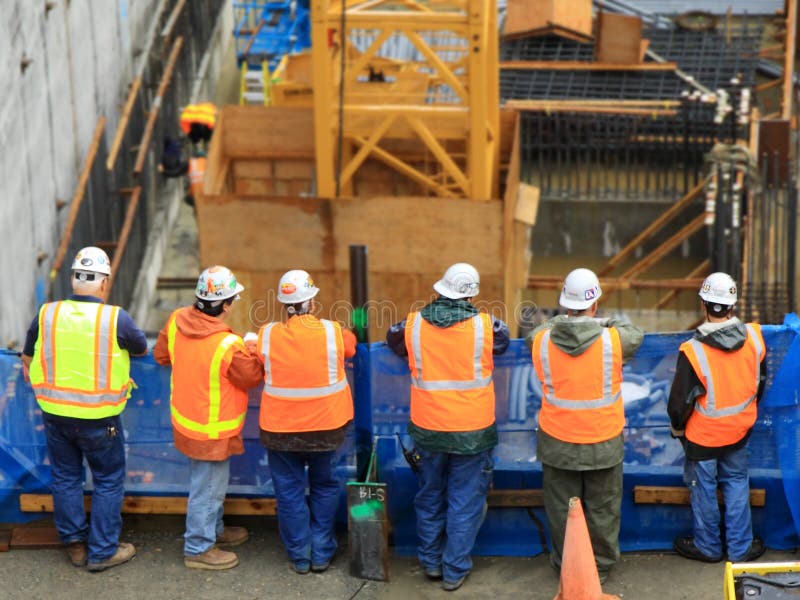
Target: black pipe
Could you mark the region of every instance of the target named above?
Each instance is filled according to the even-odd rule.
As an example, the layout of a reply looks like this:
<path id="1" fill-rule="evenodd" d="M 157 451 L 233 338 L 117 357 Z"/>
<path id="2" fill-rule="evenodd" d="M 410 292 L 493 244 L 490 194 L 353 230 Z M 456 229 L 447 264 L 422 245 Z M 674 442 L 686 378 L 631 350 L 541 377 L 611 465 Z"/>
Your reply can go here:
<path id="1" fill-rule="evenodd" d="M 367 245 L 349 245 L 351 300 L 353 308 L 351 316 L 352 318 L 353 330 L 359 343 L 367 343 L 369 339 L 368 331 L 369 327 L 366 305 L 368 301 L 367 270 Z"/>

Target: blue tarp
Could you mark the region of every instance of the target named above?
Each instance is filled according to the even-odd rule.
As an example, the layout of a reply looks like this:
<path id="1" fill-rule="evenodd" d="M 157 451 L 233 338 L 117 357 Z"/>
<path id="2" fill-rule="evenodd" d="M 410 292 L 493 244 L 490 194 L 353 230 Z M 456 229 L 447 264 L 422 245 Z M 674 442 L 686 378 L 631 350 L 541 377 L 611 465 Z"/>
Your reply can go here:
<path id="1" fill-rule="evenodd" d="M 642 346 L 623 372 L 626 417 L 623 512 L 620 539 L 623 551 L 669 549 L 675 536 L 692 532 L 689 506 L 634 504 L 633 489 L 636 485 L 682 486 L 683 453 L 679 442 L 670 437 L 665 405 L 680 343 L 691 334 L 647 334 Z M 798 366 L 800 362 L 799 320 L 791 314 L 783 326 L 764 326 L 769 378 L 750 444 L 751 487 L 766 489 L 766 507 L 753 509 L 754 529 L 771 548 L 786 549 L 800 546 L 800 455 L 797 430 L 800 423 Z M 407 365 L 382 343 L 361 345 L 349 375 L 356 397 L 356 428 L 342 450 L 338 471 L 342 481 L 356 478 L 357 449 L 369 451 L 373 437 L 378 440 L 379 475 L 389 488 L 388 504 L 396 552 L 413 553 L 415 542 L 413 499 L 417 483 L 400 452 L 397 432 L 411 445 L 405 432 L 409 414 L 409 382 Z M 137 386 L 123 415 L 128 460 L 127 493 L 153 495 L 187 494 L 188 462 L 173 446 L 169 414 L 169 371 L 147 357 L 132 360 L 132 374 Z M 41 515 L 19 512 L 18 494 L 48 492 L 49 472 L 41 416 L 29 385 L 23 381 L 19 357 L 0 353 L 0 379 L 4 384 L 0 404 L 0 522 L 23 522 Z M 493 484 L 496 489 L 541 488 L 541 466 L 536 457 L 536 423 L 542 395 L 532 369 L 530 355 L 522 340 L 514 340 L 506 353 L 496 358 L 495 383 L 500 444 L 496 450 Z M 474 548 L 477 554 L 534 555 L 542 551 L 537 521 L 546 522 L 543 509 L 491 508 Z M 244 435 L 246 453 L 232 460 L 230 495 L 273 496 L 266 455 L 258 439 L 258 390 L 252 390 Z"/>

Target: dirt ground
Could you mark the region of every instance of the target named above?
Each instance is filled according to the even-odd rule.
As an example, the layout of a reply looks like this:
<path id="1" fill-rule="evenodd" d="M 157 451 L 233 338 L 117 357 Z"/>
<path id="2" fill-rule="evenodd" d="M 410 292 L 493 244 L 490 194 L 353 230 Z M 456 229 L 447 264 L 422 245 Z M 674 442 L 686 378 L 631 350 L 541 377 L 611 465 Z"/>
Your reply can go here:
<path id="1" fill-rule="evenodd" d="M 426 580 L 414 558 L 391 556 L 389 582 L 364 581 L 350 576 L 345 535 L 341 535 L 339 552 L 330 569 L 322 574 L 297 575 L 292 571 L 279 537 L 274 518 L 250 518 L 226 519 L 227 523 L 247 526 L 251 533 L 251 540 L 236 549 L 241 565 L 224 573 L 186 569 L 182 560 L 182 517 L 154 517 L 126 517 L 122 540 L 136 544 L 138 554 L 131 562 L 100 573 L 93 573 L 70 565 L 63 550 L 13 550 L 0 554 L 0 597 L 6 599 L 133 599 L 195 600 L 228 599 L 315 599 L 324 600 L 419 599 L 458 598 L 463 600 L 510 599 L 552 600 L 557 591 L 558 581 L 544 554 L 534 558 L 476 557 L 472 573 L 461 589 L 451 593 L 440 590 L 439 583 Z M 616 594 L 624 600 L 709 600 L 722 598 L 723 564 L 705 564 L 687 560 L 673 554 L 625 554 L 604 587 L 604 592 Z M 769 551 L 761 560 L 778 561 L 797 560 L 795 553 Z"/>

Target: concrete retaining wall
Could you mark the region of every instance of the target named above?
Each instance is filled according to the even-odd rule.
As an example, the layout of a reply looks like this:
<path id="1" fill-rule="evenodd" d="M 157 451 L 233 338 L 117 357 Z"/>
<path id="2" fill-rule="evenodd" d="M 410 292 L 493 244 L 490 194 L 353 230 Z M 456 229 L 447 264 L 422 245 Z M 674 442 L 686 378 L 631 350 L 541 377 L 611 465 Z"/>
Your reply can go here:
<path id="1" fill-rule="evenodd" d="M 27 326 L 44 294 L 48 271 L 63 230 L 71 199 L 98 117 L 102 115 L 108 119 L 105 131 L 106 141 L 110 144 L 131 77 L 135 58 L 141 51 L 147 31 L 159 0 L 54 0 L 48 3 L 25 0 L 4 0 L 0 5 L 0 135 L 5 144 L 0 162 L 0 237 L 3 241 L 0 262 L 0 344 L 21 348 Z M 68 201 L 64 209 L 56 210 L 57 199 Z M 24 58 L 30 62 L 23 72 L 21 64 Z"/>

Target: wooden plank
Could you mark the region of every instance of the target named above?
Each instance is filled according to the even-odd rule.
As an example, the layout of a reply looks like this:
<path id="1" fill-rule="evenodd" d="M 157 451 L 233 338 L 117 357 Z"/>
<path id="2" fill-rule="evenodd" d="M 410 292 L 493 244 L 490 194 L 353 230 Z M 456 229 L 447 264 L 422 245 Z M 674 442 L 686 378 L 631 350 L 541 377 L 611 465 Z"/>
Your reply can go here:
<path id="1" fill-rule="evenodd" d="M 686 505 L 690 505 L 690 496 L 688 488 L 682 487 L 652 486 L 634 486 L 634 502 L 637 504 L 655 504 Z M 766 489 L 750 489 L 750 502 L 751 506 L 761 507 L 765 506 L 766 498 Z M 718 491 L 718 499 L 721 505 L 723 502 L 722 491 Z"/>
<path id="2" fill-rule="evenodd" d="M 671 62 L 660 63 L 656 62 L 642 62 L 638 60 L 629 62 L 591 61 L 547 61 L 508 60 L 500 62 L 500 70 L 527 70 L 532 71 L 536 70 L 549 71 L 645 71 L 649 72 L 656 71 L 674 71 L 677 67 L 677 63 Z M 591 102 L 588 98 L 585 102 Z"/>
<path id="3" fill-rule="evenodd" d="M 274 177 L 277 179 L 295 179 L 312 180 L 314 177 L 314 160 L 276 160 L 274 163 Z"/>
<path id="4" fill-rule="evenodd" d="M 101 115 L 98 120 L 82 169 L 70 206 L 70 210 L 64 232 L 61 239 L 51 268 L 50 277 L 52 283 L 66 256 L 66 252 L 72 237 L 72 233 L 85 193 L 86 188 L 106 123 L 106 118 Z"/>
<path id="5" fill-rule="evenodd" d="M 0 552 L 8 552 L 9 550 L 12 530 L 0 530 Z"/>
<path id="6" fill-rule="evenodd" d="M 187 496 L 125 496 L 123 501 L 122 512 L 128 514 L 186 514 Z M 224 502 L 224 511 L 226 515 L 276 515 L 276 502 L 274 498 L 266 497 L 259 498 L 226 498 Z M 53 512 L 53 496 L 45 494 L 20 494 L 20 509 L 24 512 Z M 12 538 L 12 547 L 17 536 L 16 529 L 22 529 L 19 535 L 26 539 L 38 539 L 47 540 L 47 534 L 34 530 L 47 528 L 24 527 L 15 529 Z M 87 511 L 91 510 L 91 495 L 84 495 L 84 504 Z"/>
<path id="7" fill-rule="evenodd" d="M 52 526 L 21 526 L 12 529 L 9 547 L 13 549 L 19 548 L 32 549 L 50 549 L 64 547 L 58 536 L 57 530 Z"/>
<path id="8" fill-rule="evenodd" d="M 639 62 L 642 51 L 641 45 L 642 33 L 642 21 L 640 17 L 612 13 L 602 11 L 598 14 L 597 23 L 597 37 L 595 45 L 595 59 L 599 62 L 629 64 Z"/>
<path id="9" fill-rule="evenodd" d="M 222 132 L 223 154 L 229 158 L 240 159 L 257 159 L 267 158 L 286 159 L 293 158 L 314 160 L 314 127 L 311 107 L 245 106 L 225 105 L 221 111 L 225 117 Z M 214 137 L 220 134 L 219 125 Z"/>
<path id="10" fill-rule="evenodd" d="M 532 35 L 556 32 L 572 33 L 585 41 L 592 37 L 592 0 L 572 0 L 568 3 L 561 0 L 507 0 L 506 17 L 503 35 L 508 38 L 515 37 L 526 37 Z"/>
<path id="11" fill-rule="evenodd" d="M 793 82 L 795 62 L 797 29 L 800 16 L 798 12 L 798 0 L 786 0 L 786 48 L 784 57 L 782 98 L 781 105 L 781 118 L 785 120 L 791 119 L 793 106 L 792 102 L 794 87 Z"/>
<path id="12" fill-rule="evenodd" d="M 544 505 L 543 498 L 543 493 L 541 489 L 491 489 L 488 493 L 487 498 L 487 502 L 490 507 L 497 508 L 503 507 L 508 508 L 540 507 Z"/>
<path id="13" fill-rule="evenodd" d="M 705 259 L 687 275 L 687 279 L 694 278 L 707 275 L 710 270 L 711 264 L 710 259 Z M 654 307 L 656 309 L 664 308 L 668 303 L 678 295 L 678 290 L 672 289 L 661 298 L 658 301 Z"/>
<path id="14" fill-rule="evenodd" d="M 106 163 L 106 167 L 109 171 L 113 170 L 116 159 L 132 112 L 134 103 L 138 95 L 141 84 L 141 77 L 136 77 L 132 83 L 115 135 Z"/>

